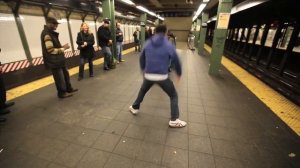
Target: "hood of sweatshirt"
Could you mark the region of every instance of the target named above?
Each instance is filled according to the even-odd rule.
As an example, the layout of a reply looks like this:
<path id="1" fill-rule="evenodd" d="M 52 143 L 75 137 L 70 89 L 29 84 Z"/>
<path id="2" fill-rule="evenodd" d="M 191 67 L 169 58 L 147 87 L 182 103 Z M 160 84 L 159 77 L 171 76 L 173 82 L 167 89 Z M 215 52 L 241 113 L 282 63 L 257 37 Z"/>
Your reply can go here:
<path id="1" fill-rule="evenodd" d="M 166 39 L 166 37 L 163 33 L 160 33 L 156 34 L 150 39 L 153 46 L 154 47 L 158 47 L 162 45 Z"/>

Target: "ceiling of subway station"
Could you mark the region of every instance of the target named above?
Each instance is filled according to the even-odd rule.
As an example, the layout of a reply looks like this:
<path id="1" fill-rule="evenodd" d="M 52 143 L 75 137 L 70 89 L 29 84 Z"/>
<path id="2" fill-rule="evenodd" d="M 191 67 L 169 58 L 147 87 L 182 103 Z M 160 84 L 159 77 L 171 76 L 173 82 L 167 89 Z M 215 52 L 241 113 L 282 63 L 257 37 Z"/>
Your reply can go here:
<path id="1" fill-rule="evenodd" d="M 136 4 L 134 5 L 139 5 L 145 7 L 149 10 L 163 17 L 192 17 L 197 10 L 199 6 L 204 0 L 130 0 Z M 30 2 L 37 3 L 47 6 L 61 7 L 70 10 L 74 11 L 78 10 L 89 13 L 99 13 L 98 7 L 101 7 L 103 0 L 46 0 L 48 1 L 42 0 L 3 0 L 6 1 L 12 1 L 24 3 Z M 114 0 L 115 6 L 115 10 L 125 16 L 130 15 L 134 16 L 139 17 L 143 12 L 139 10 L 134 6 L 126 4 L 120 0 Z M 215 16 L 217 12 L 218 4 L 219 0 L 210 0 L 206 6 L 205 10 L 209 12 L 209 17 Z M 252 1 L 250 0 L 233 0 L 233 6 L 244 1 Z M 153 21 L 156 17 L 147 14 L 147 18 Z M 292 0 L 286 0 L 289 1 L 294 1 Z"/>

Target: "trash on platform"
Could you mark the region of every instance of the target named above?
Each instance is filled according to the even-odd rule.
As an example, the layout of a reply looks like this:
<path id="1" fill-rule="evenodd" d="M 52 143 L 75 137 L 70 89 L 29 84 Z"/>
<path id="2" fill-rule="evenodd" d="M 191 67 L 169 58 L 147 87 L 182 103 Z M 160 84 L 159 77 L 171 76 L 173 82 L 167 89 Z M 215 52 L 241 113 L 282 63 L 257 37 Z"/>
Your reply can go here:
<path id="1" fill-rule="evenodd" d="M 125 143 L 127 141 L 123 140 L 122 142 Z"/>
<path id="2" fill-rule="evenodd" d="M 174 151 L 174 155 L 175 154 L 178 152 Z"/>
<path id="3" fill-rule="evenodd" d="M 297 155 L 295 153 L 291 153 L 287 156 L 291 157 L 295 157 Z"/>
<path id="4" fill-rule="evenodd" d="M 4 149 L 0 149 L 0 154 L 3 150 Z"/>

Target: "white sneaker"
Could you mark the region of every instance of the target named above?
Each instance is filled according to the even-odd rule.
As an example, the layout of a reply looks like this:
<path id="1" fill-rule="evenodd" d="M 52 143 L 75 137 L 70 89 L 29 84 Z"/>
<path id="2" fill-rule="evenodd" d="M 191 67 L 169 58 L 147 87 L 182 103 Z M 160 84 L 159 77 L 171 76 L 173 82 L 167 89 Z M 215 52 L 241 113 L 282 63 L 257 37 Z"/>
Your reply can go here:
<path id="1" fill-rule="evenodd" d="M 169 124 L 169 126 L 173 128 L 181 128 L 186 126 L 188 124 L 184 121 L 182 121 L 178 119 L 174 120 L 176 121 L 171 121 L 170 119 Z"/>
<path id="2" fill-rule="evenodd" d="M 136 115 L 139 111 L 139 109 L 135 109 L 131 106 L 130 105 L 129 110 L 133 115 Z"/>

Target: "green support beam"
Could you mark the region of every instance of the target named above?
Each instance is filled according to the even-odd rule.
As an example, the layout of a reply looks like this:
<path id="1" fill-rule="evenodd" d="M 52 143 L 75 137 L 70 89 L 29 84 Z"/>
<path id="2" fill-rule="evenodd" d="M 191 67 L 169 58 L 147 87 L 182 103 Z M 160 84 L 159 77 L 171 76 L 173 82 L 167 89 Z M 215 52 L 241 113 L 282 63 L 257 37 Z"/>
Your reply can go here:
<path id="1" fill-rule="evenodd" d="M 145 28 L 146 24 L 147 14 L 145 13 L 140 16 L 141 28 L 141 41 L 140 39 L 141 45 L 141 47 L 142 49 L 145 41 Z"/>
<path id="2" fill-rule="evenodd" d="M 8 4 L 11 8 L 13 12 L 15 20 L 20 37 L 22 44 L 23 48 L 25 52 L 26 57 L 30 64 L 32 64 L 32 57 L 29 46 L 26 36 L 23 26 L 23 25 L 18 12 L 19 12 L 20 3 L 19 1 L 15 3 L 8 3 Z"/>
<path id="3" fill-rule="evenodd" d="M 198 54 L 200 55 L 204 53 L 204 47 L 206 35 L 207 29 L 208 13 L 202 13 L 201 23 L 200 34 L 198 45 Z"/>
<path id="4" fill-rule="evenodd" d="M 110 23 L 111 28 L 112 40 L 113 44 L 112 45 L 112 55 L 115 60 L 117 60 L 117 52 L 116 37 L 116 31 L 115 16 L 115 12 L 114 14 L 115 9 L 114 0 L 110 0 L 110 9 L 111 15 L 110 20 L 111 18 L 111 25 Z"/>
<path id="5" fill-rule="evenodd" d="M 111 18 L 111 14 L 110 9 L 111 11 L 110 4 L 110 0 L 103 0 L 102 3 L 102 10 L 103 18 Z"/>
<path id="6" fill-rule="evenodd" d="M 70 39 L 71 47 L 72 52 L 74 53 L 75 49 L 73 41 L 73 37 L 71 27 L 70 20 L 69 19 L 72 12 L 70 11 L 66 11 L 66 15 L 67 21 L 68 31 Z"/>
<path id="7" fill-rule="evenodd" d="M 201 20 L 200 19 L 196 19 L 198 20 L 194 23 L 196 23 L 194 29 L 195 27 L 195 34 L 194 32 L 195 37 L 194 46 L 198 46 L 200 31 L 200 26 L 199 28 Z"/>
<path id="8" fill-rule="evenodd" d="M 214 75 L 216 75 L 215 76 L 219 74 L 219 69 L 221 65 L 221 61 L 224 49 L 224 45 L 225 43 L 227 30 L 232 6 L 233 0 L 219 0 L 218 12 L 217 17 L 217 21 L 215 27 L 214 35 L 213 39 L 212 50 L 210 60 L 209 74 Z"/>
<path id="9" fill-rule="evenodd" d="M 99 42 L 97 34 L 97 29 L 98 31 L 97 26 L 97 21 L 99 17 L 99 15 L 98 15 L 94 17 L 94 27 L 96 34 L 94 36 L 96 40 L 97 38 L 96 43 L 97 41 L 97 46 L 99 46 Z"/>
<path id="10" fill-rule="evenodd" d="M 160 21 L 161 20 L 157 19 L 155 21 L 155 26 L 159 25 Z"/>

